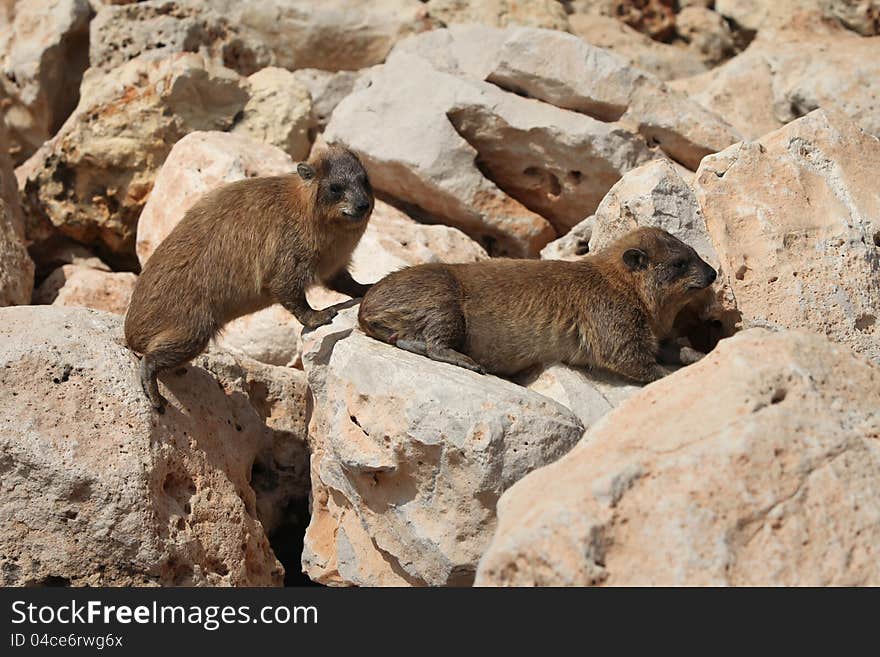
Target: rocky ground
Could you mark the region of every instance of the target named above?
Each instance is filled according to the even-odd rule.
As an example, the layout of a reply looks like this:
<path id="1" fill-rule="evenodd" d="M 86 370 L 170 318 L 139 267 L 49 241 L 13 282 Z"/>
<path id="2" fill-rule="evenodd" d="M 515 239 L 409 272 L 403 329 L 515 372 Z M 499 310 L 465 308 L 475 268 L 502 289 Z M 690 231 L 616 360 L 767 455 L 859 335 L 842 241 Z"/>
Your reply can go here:
<path id="1" fill-rule="evenodd" d="M 332 585 L 880 585 L 880 3 L 876 0 L 481 0 L 325 0 L 145 0 L 5 0 L 0 9 L 0 585 L 277 585 L 310 581 Z M 138 387 L 135 356 L 124 346 L 120 324 L 141 265 L 199 196 L 225 182 L 289 171 L 324 141 L 345 144 L 361 156 L 380 199 L 352 263 L 356 279 L 369 283 L 407 264 L 474 261 L 500 256 L 578 259 L 638 225 L 660 225 L 689 243 L 719 271 L 708 316 L 693 340 L 712 350 L 705 359 L 643 389 L 606 375 L 555 365 L 506 380 L 437 363 L 368 339 L 356 327 L 356 306 L 311 333 L 278 306 L 238 319 L 190 367 L 162 376 L 169 412 L 155 415 Z M 341 295 L 314 288 L 309 297 L 317 308 L 348 301 Z"/>

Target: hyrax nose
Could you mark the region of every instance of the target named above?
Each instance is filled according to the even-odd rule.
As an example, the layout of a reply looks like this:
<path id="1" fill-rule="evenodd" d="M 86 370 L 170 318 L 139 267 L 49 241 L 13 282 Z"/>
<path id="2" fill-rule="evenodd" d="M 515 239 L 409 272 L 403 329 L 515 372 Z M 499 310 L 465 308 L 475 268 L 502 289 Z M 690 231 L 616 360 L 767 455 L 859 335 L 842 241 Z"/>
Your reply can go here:
<path id="1" fill-rule="evenodd" d="M 706 285 L 712 284 L 717 278 L 717 271 L 710 267 L 707 267 L 706 276 Z"/>
<path id="2" fill-rule="evenodd" d="M 355 207 L 356 212 L 359 214 L 364 214 L 369 208 L 371 204 L 367 201 L 360 201 Z"/>

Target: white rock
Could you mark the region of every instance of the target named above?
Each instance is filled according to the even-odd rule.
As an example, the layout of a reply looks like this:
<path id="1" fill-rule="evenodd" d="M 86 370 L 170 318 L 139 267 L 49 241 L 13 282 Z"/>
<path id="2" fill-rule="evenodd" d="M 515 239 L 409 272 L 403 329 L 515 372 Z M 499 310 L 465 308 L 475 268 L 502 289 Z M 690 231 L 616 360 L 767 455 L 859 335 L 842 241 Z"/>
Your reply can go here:
<path id="1" fill-rule="evenodd" d="M 652 384 L 605 416 L 568 455 L 551 465 L 534 471 L 507 491 L 499 501 L 499 527 L 479 566 L 476 584 L 494 586 L 720 586 L 875 586 L 880 584 L 880 494 L 880 409 L 880 371 L 846 349 L 806 332 L 771 333 L 756 328 L 725 341 L 702 361 Z"/>
<path id="2" fill-rule="evenodd" d="M 356 309 L 341 313 L 331 326 L 319 328 L 311 338 L 303 358 L 315 404 L 310 427 L 312 449 L 313 515 L 304 541 L 303 568 L 314 581 L 336 585 L 468 585 L 494 528 L 495 501 L 504 490 L 529 471 L 562 455 L 576 443 L 584 429 L 576 417 L 556 402 L 508 382 L 430 360 L 375 341 L 352 329 Z"/>

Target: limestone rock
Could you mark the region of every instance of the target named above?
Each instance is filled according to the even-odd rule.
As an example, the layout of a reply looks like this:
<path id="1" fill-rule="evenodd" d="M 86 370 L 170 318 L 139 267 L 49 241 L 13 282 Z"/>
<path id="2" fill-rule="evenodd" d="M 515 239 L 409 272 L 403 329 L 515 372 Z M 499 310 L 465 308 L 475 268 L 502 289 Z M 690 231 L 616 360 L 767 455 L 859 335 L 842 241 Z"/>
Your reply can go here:
<path id="1" fill-rule="evenodd" d="M 482 247 L 457 229 L 445 226 L 420 224 L 401 211 L 381 201 L 377 201 L 366 230 L 352 256 L 351 266 L 354 277 L 361 283 L 375 283 L 388 274 L 406 266 L 434 262 L 457 263 L 474 262 L 487 259 L 488 255 Z"/>
<path id="2" fill-rule="evenodd" d="M 663 80 L 672 80 L 697 75 L 707 70 L 704 58 L 696 49 L 658 42 L 615 19 L 607 16 L 586 14 L 574 14 L 569 17 L 570 31 L 591 45 L 611 51 L 625 59 L 633 66 L 648 72 Z"/>
<path id="3" fill-rule="evenodd" d="M 682 9 L 676 16 L 676 31 L 678 36 L 689 44 L 691 48 L 700 53 L 705 63 L 710 66 L 717 65 L 735 54 L 736 47 L 735 40 L 727 24 L 719 14 L 705 7 L 691 6 Z"/>
<path id="4" fill-rule="evenodd" d="M 845 113 L 871 134 L 880 137 L 880 105 L 876 102 L 880 92 L 880 57 L 875 56 L 880 48 L 880 37 L 864 38 L 845 31 L 810 24 L 808 28 L 762 32 L 748 49 L 723 65 L 707 73 L 674 82 L 672 86 L 724 118 L 746 137 L 756 139 L 818 108 L 836 109 Z"/>
<path id="5" fill-rule="evenodd" d="M 719 258 L 706 227 L 706 222 L 694 192 L 680 176 L 671 162 L 667 160 L 656 160 L 629 172 L 609 191 L 596 211 L 589 241 L 589 250 L 593 252 L 604 248 L 623 235 L 639 227 L 650 226 L 661 228 L 671 233 L 694 248 L 703 259 L 715 268 L 719 267 Z"/>
<path id="6" fill-rule="evenodd" d="M 293 72 L 294 78 L 309 91 L 312 101 L 312 113 L 316 129 L 323 130 L 326 126 L 335 107 L 348 95 L 353 91 L 361 77 L 361 73 L 356 71 L 343 71 L 333 72 L 316 69 L 300 69 Z"/>
<path id="7" fill-rule="evenodd" d="M 137 277 L 133 273 L 122 272 L 118 273 L 103 271 L 80 265 L 64 265 L 51 274 L 34 292 L 33 304 L 49 304 L 65 306 L 80 306 L 122 315 L 126 312 L 134 285 Z"/>
<path id="8" fill-rule="evenodd" d="M 521 92 L 557 106 L 581 112 L 603 121 L 617 121 L 642 135 L 672 158 L 691 169 L 695 169 L 704 156 L 717 151 L 739 140 L 739 134 L 721 118 L 663 84 L 658 78 L 630 66 L 619 56 L 591 46 L 575 36 L 553 31 L 520 28 L 510 31 L 498 55 L 496 65 L 486 79 L 505 88 Z"/>
<path id="9" fill-rule="evenodd" d="M 541 250 L 541 259 L 577 260 L 590 253 L 590 241 L 595 225 L 595 215 L 591 215 L 577 224 L 565 235 L 551 242 Z"/>
<path id="10" fill-rule="evenodd" d="M 190 366 L 185 375 L 169 373 L 160 377 L 171 405 L 163 416 L 156 416 L 139 386 L 136 357 L 122 344 L 121 317 L 81 308 L 36 306 L 0 309 L 0 452 L 4 466 L 0 504 L 0 583 L 17 586 L 53 583 L 100 586 L 151 585 L 280 585 L 283 570 L 273 554 L 257 516 L 255 495 L 249 483 L 254 459 L 270 444 L 272 434 L 245 394 L 235 390 L 225 391 L 205 369 Z"/>
<path id="11" fill-rule="evenodd" d="M 499 527 L 479 566 L 476 584 L 495 586 L 695 586 L 706 585 L 765 586 L 875 586 L 880 584 L 880 495 L 880 409 L 880 371 L 846 349 L 808 332 L 771 333 L 756 328 L 725 341 L 702 361 L 652 384 L 605 416 L 569 454 L 553 464 L 535 471 L 509 489 L 499 501 Z M 723 381 L 723 394 L 705 396 Z"/>
<path id="12" fill-rule="evenodd" d="M 597 371 L 589 371 L 561 364 L 552 364 L 520 375 L 514 380 L 530 390 L 551 398 L 570 410 L 578 417 L 585 429 L 589 429 L 606 414 L 627 399 L 640 391 L 641 387 L 613 374 Z"/>
<path id="13" fill-rule="evenodd" d="M 29 215 L 28 238 L 40 242 L 58 231 L 84 244 L 93 244 L 108 261 L 118 267 L 133 267 L 136 223 L 161 165 L 174 143 L 192 130 L 228 129 L 249 98 L 237 74 L 227 69 L 209 67 L 199 55 L 181 54 L 162 60 L 134 60 L 106 75 L 94 70 L 84 77 L 79 106 L 54 138 L 45 144 L 17 171 L 24 205 Z"/>
<path id="14" fill-rule="evenodd" d="M 381 62 L 398 39 L 433 26 L 422 3 L 417 0 L 383 0 L 367 3 L 356 0 L 327 0 L 317 3 L 310 0 L 214 0 L 209 4 L 198 0 L 150 0 L 120 7 L 107 6 L 101 9 L 93 22 L 90 52 L 91 65 L 107 70 L 139 55 L 152 54 L 163 56 L 179 52 L 200 52 L 213 61 L 248 75 L 270 65 L 289 69 L 318 68 L 329 70 L 355 70 Z"/>
<path id="15" fill-rule="evenodd" d="M 696 176 L 695 192 L 721 263 L 721 284 L 727 289 L 743 324 L 807 329 L 822 333 L 879 363 L 878 318 L 880 314 L 880 196 L 876 191 L 875 173 L 880 167 L 880 140 L 865 133 L 842 114 L 819 109 L 756 142 L 739 143 L 704 161 Z"/>
<path id="16" fill-rule="evenodd" d="M 276 146 L 288 154 L 295 160 L 307 159 L 311 145 L 310 131 L 316 126 L 312 114 L 312 104 L 308 89 L 298 81 L 292 73 L 284 69 L 269 67 L 252 74 L 248 79 L 250 98 L 244 108 L 242 117 L 236 123 L 232 132 L 249 136 L 259 141 Z"/>
<path id="17" fill-rule="evenodd" d="M 641 137 L 617 124 L 603 122 L 579 113 L 557 108 L 542 102 L 495 90 L 490 87 L 477 99 L 462 100 L 446 111 L 446 115 L 459 134 L 478 151 L 478 163 L 491 179 L 509 195 L 550 221 L 559 234 L 563 234 L 587 215 L 593 212 L 612 185 L 626 172 L 656 156 Z"/>
<path id="18" fill-rule="evenodd" d="M 472 581 L 477 561 L 484 550 L 495 525 L 495 503 L 504 490 L 529 471 L 562 455 L 577 442 L 584 428 L 575 416 L 559 404 L 507 381 L 436 362 L 375 341 L 352 329 L 356 309 L 339 314 L 333 324 L 316 330 L 305 350 L 304 363 L 315 404 L 311 422 L 313 511 L 303 555 L 303 569 L 314 581 L 336 585 L 467 585 Z"/>
<path id="19" fill-rule="evenodd" d="M 8 96 L 3 103 L 6 124 L 10 131 L 10 152 L 16 164 L 23 162 L 44 142 L 54 134 L 77 105 L 80 82 L 88 64 L 89 24 L 91 9 L 87 0 L 7 0 L 0 10 L 0 85 Z"/>
<path id="20" fill-rule="evenodd" d="M 324 134 L 326 140 L 343 143 L 358 154 L 368 171 L 374 188 L 378 191 L 414 207 L 434 220 L 460 229 L 485 246 L 492 254 L 533 255 L 556 234 L 547 221 L 504 193 L 481 173 L 475 164 L 477 152 L 455 129 L 445 115 L 450 108 L 469 100 L 480 103 L 482 90 L 477 83 L 436 69 L 428 61 L 407 52 L 401 52 L 367 73 L 369 85 L 349 95 L 336 108 Z"/>
<path id="21" fill-rule="evenodd" d="M 495 27 L 506 27 L 510 25 L 520 25 L 567 31 L 568 27 L 568 19 L 562 3 L 552 0 L 483 0 L 479 2 L 470 2 L 466 0 L 428 0 L 427 5 L 430 16 L 445 25 L 473 23 Z"/>

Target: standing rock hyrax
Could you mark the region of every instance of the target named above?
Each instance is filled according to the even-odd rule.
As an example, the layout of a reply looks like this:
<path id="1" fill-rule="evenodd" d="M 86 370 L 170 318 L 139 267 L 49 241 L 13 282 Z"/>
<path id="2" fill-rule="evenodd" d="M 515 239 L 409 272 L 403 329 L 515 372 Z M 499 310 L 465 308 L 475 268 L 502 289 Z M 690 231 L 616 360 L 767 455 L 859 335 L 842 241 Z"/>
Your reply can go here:
<path id="1" fill-rule="evenodd" d="M 306 288 L 313 283 L 324 283 L 335 290 L 354 297 L 362 296 L 369 287 L 356 282 L 347 271 L 350 257 L 365 229 L 375 201 L 365 169 L 354 154 L 340 147 L 329 147 L 298 166 L 294 174 L 240 180 L 208 193 L 191 208 L 150 257 L 136 283 L 125 321 L 125 337 L 130 348 L 142 354 L 141 377 L 143 388 L 156 409 L 164 410 L 165 399 L 159 394 L 156 373 L 179 366 L 200 353 L 227 322 L 279 302 L 306 327 L 313 328 L 332 320 L 335 309 L 313 310 L 306 301 Z"/>
<path id="2" fill-rule="evenodd" d="M 687 347 L 679 349 L 668 343 L 676 315 L 693 297 L 716 280 L 716 273 L 692 248 L 665 231 L 654 228 L 641 228 L 628 234 L 601 251 L 575 262 L 498 259 L 468 264 L 426 264 L 403 269 L 376 283 L 364 298 L 359 311 L 359 324 L 368 335 L 418 354 L 480 372 L 511 375 L 537 364 L 561 362 L 577 366 L 605 368 L 639 382 L 651 382 L 670 372 L 661 363 L 688 364 L 703 355 Z"/>

